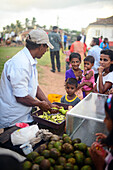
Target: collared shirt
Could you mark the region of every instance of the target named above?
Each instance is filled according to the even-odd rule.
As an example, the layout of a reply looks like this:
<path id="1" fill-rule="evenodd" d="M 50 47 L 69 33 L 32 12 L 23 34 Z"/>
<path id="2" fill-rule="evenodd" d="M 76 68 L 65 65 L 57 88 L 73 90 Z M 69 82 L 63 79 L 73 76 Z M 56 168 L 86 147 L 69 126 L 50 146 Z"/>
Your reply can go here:
<path id="1" fill-rule="evenodd" d="M 67 95 L 64 95 L 61 99 L 61 103 L 64 103 L 69 105 L 74 106 L 81 101 L 77 96 L 74 96 L 76 97 L 71 100 L 68 100 Z"/>
<path id="2" fill-rule="evenodd" d="M 60 43 L 58 42 L 61 42 L 61 39 L 59 34 L 53 31 L 48 34 L 50 43 L 54 46 L 54 49 L 50 49 L 50 51 L 59 51 L 60 49 Z"/>
<path id="3" fill-rule="evenodd" d="M 97 45 L 93 46 L 88 52 L 88 56 L 89 55 L 93 56 L 95 60 L 94 65 L 92 68 L 93 69 L 95 74 L 99 73 L 98 72 L 98 67 L 100 66 L 99 61 L 100 63 L 100 53 L 102 49 Z"/>
<path id="4" fill-rule="evenodd" d="M 18 122 L 30 122 L 33 120 L 31 116 L 30 117 L 30 112 L 32 108 L 33 107 L 29 107 L 17 102 L 16 99 L 16 97 L 24 97 L 28 95 L 29 95 L 34 98 L 35 98 L 37 90 L 38 83 L 38 79 L 36 66 L 37 62 L 35 58 L 34 60 L 29 51 L 25 46 L 24 48 L 13 57 L 5 63 L 1 78 L 0 85 L 0 128 L 3 128 L 11 126 Z"/>

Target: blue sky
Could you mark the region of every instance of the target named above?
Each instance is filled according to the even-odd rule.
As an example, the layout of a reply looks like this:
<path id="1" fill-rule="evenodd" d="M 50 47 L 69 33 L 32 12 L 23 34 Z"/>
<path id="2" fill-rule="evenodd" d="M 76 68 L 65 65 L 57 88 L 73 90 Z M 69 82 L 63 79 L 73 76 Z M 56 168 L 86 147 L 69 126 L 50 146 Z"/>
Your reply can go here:
<path id="1" fill-rule="evenodd" d="M 12 23 L 16 24 L 16 20 L 20 20 L 23 25 L 25 22 L 25 18 L 29 18 L 31 21 L 33 17 L 35 17 L 37 22 L 36 23 L 42 26 L 46 25 L 48 29 L 51 25 L 57 25 L 57 21 L 60 28 L 66 28 L 78 30 L 80 31 L 82 27 L 83 28 L 87 27 L 89 23 L 97 21 L 96 20 L 96 18 L 104 18 L 109 17 L 113 15 L 113 0 L 63 0 L 13 0 L 0 0 L 1 1 L 0 10 L 0 32 L 4 26 L 9 25 Z"/>

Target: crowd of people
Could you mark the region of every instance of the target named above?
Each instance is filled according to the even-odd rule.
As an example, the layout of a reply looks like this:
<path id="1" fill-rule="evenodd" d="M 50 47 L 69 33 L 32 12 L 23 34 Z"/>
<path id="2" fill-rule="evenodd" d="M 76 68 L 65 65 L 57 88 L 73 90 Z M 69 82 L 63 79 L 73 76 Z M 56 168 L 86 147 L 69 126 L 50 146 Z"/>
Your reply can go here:
<path id="1" fill-rule="evenodd" d="M 33 119 L 31 115 L 32 107 L 36 106 L 42 109 L 40 110 L 53 112 L 53 107 L 59 108 L 59 106 L 52 104 L 44 94 L 39 85 L 36 66 L 37 62 L 36 58 L 40 59 L 49 47 L 50 49 L 50 55 L 52 68 L 51 70 L 54 74 L 56 70 L 55 65 L 55 58 L 56 56 L 57 69 L 59 73 L 61 71 L 60 60 L 60 48 L 62 48 L 63 53 L 66 54 L 66 63 L 65 82 L 65 86 L 66 94 L 61 97 L 61 102 L 73 106 L 77 104 L 85 97 L 91 92 L 99 93 L 104 94 L 110 94 L 105 104 L 106 117 L 104 121 L 106 125 L 109 132 L 110 132 L 108 136 L 97 134 L 97 141 L 100 137 L 102 140 L 102 145 L 105 145 L 112 149 L 113 143 L 113 118 L 112 114 L 113 108 L 113 98 L 111 94 L 113 94 L 113 52 L 109 47 L 108 39 L 104 37 L 104 41 L 100 41 L 99 38 L 93 38 L 91 42 L 91 48 L 86 54 L 86 46 L 85 42 L 81 42 L 81 36 L 79 35 L 76 41 L 71 44 L 66 53 L 66 43 L 64 43 L 64 50 L 62 44 L 60 35 L 58 33 L 58 27 L 54 25 L 52 32 L 49 33 L 49 35 L 43 30 L 39 28 L 35 30 L 30 31 L 26 39 L 26 46 L 13 57 L 5 63 L 3 71 L 1 76 L 0 87 L 0 127 L 5 129 L 9 128 L 14 125 L 18 122 L 25 122 L 31 124 L 33 123 Z M 97 153 L 95 149 L 95 145 L 92 144 L 90 152 L 91 156 L 95 163 L 96 168 L 99 170 L 104 169 L 106 160 L 102 156 Z M 112 169 L 113 165 L 113 158 L 112 158 L 109 165 L 107 161 L 106 165 Z M 80 67 L 82 62 L 84 63 L 84 67 L 83 71 Z M 112 157 L 112 153 L 108 152 L 108 156 Z M 100 165 L 99 159 L 102 163 Z"/>

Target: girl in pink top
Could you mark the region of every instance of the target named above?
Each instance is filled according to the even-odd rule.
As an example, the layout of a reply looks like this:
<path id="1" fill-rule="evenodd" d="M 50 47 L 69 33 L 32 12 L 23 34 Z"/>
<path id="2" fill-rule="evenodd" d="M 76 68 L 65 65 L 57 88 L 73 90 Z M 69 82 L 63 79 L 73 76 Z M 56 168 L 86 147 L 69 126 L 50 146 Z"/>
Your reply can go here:
<path id="1" fill-rule="evenodd" d="M 84 60 L 84 68 L 83 77 L 81 82 L 82 90 L 85 91 L 85 95 L 88 95 L 92 90 L 95 84 L 94 71 L 95 70 L 91 69 L 94 64 L 94 60 L 95 61 L 93 56 L 87 56 Z M 87 83 L 85 82 L 89 82 L 90 83 L 89 86 L 85 84 Z"/>

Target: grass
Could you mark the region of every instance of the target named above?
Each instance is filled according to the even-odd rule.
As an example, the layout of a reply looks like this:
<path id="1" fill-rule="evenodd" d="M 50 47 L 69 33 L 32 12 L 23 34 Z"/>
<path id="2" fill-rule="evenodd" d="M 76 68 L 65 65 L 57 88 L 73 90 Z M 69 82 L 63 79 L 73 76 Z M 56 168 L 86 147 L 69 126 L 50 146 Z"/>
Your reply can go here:
<path id="1" fill-rule="evenodd" d="M 4 63 L 18 52 L 24 47 L 0 47 L 0 76 L 1 78 L 1 74 L 4 66 Z M 41 74 L 40 78 L 41 77 L 42 77 L 44 73 L 44 70 L 41 69 L 40 66 L 46 66 L 51 67 L 50 54 L 49 50 L 48 50 L 41 59 L 37 59 L 38 61 L 37 67 L 39 74 Z M 65 72 L 65 56 L 60 50 L 60 54 L 61 68 L 62 72 Z"/>

